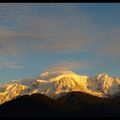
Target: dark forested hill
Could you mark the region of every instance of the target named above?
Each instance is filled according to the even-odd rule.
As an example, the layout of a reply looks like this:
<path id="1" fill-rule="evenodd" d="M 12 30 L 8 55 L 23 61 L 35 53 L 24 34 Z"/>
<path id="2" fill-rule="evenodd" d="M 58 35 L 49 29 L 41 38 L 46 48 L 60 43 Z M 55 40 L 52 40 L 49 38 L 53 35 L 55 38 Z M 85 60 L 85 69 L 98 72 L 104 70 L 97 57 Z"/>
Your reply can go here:
<path id="1" fill-rule="evenodd" d="M 38 94 L 28 95 L 22 96 L 5 103 L 0 106 L 0 117 L 63 117 L 61 116 L 68 117 L 97 117 L 95 116 L 102 117 L 120 117 L 120 99 L 119 97 L 106 99 L 100 98 L 86 94 L 79 92 L 72 92 L 56 100 L 54 100 L 44 95 Z"/>

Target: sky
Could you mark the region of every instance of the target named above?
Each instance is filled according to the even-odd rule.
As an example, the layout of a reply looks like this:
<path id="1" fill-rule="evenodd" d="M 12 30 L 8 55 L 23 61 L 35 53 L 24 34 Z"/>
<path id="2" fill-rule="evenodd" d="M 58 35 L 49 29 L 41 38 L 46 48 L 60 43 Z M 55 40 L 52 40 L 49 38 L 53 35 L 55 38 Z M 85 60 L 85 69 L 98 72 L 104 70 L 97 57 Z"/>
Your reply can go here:
<path id="1" fill-rule="evenodd" d="M 53 68 L 64 69 L 68 69 L 73 71 L 79 74 L 83 74 L 91 76 L 95 76 L 99 73 L 105 72 L 112 76 L 120 77 L 120 70 L 119 72 L 120 64 L 120 3 L 0 3 L 0 83 L 8 81 L 35 77 L 47 69 Z"/>

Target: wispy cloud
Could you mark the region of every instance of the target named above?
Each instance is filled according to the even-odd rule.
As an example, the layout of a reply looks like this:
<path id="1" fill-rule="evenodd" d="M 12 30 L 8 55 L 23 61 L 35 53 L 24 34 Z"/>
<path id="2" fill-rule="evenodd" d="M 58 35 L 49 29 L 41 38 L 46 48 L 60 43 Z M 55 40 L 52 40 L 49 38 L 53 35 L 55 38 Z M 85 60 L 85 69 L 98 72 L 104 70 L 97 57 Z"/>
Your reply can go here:
<path id="1" fill-rule="evenodd" d="M 111 41 L 102 48 L 101 48 L 100 52 L 102 52 L 100 53 L 107 56 L 116 57 L 118 57 L 116 58 L 120 57 L 120 40 L 116 40 L 118 41 L 115 40 L 113 41 Z"/>
<path id="2" fill-rule="evenodd" d="M 103 53 L 106 53 L 114 55 L 114 54 L 119 55 L 119 50 L 120 52 L 119 45 L 119 28 L 114 28 L 117 30 L 108 30 L 107 28 L 99 30 L 98 26 L 94 25 L 90 18 L 75 7 L 70 5 L 70 3 L 66 8 L 66 5 L 62 4 L 52 4 L 54 5 L 46 4 L 47 5 L 39 4 L 40 5 L 34 4 L 36 5 L 30 4 L 31 5 L 25 4 L 2 4 L 4 5 L 0 5 L 1 9 L 0 13 L 0 17 L 1 21 L 8 21 L 7 24 L 9 23 L 9 25 L 4 24 L 6 25 L 1 24 L 0 31 L 0 55 L 4 56 L 7 55 L 16 55 L 29 53 L 29 51 L 32 51 L 37 52 L 35 51 L 44 52 L 56 52 L 60 51 L 65 52 L 65 51 L 72 52 L 72 51 L 87 52 L 92 54 L 96 54 L 96 55 L 103 51 Z M 9 26 L 13 23 L 14 21 L 14 26 Z M 118 39 L 115 44 L 114 39 Z M 55 7 L 58 8 L 55 13 Z M 43 9 L 45 11 L 42 13 Z M 36 10 L 39 9 L 39 12 Z"/>
<path id="3" fill-rule="evenodd" d="M 92 49 L 95 50 L 96 57 L 98 55 L 102 57 L 117 58 L 115 57 L 119 58 L 120 56 L 120 51 L 119 53 L 120 49 L 120 46 L 119 48 L 120 44 L 120 36 L 119 31 L 120 33 L 120 28 L 119 26 L 112 29 L 108 30 L 104 30 L 101 32 L 103 33 L 98 35 L 98 40 L 99 38 L 102 39 L 98 41 L 100 41 L 99 43 L 96 39 L 97 45 L 96 44 L 97 49 L 96 50 L 94 46 Z"/>
<path id="4" fill-rule="evenodd" d="M 55 51 L 78 50 L 85 51 L 91 48 L 91 43 L 93 43 L 94 39 L 95 38 L 90 38 L 89 29 L 88 25 L 84 26 L 86 24 L 82 21 L 78 26 L 76 25 L 74 20 L 77 19 L 78 19 L 79 22 L 81 20 L 81 16 L 79 17 L 74 15 L 74 17 L 72 16 L 65 17 L 65 21 L 62 21 L 58 18 L 47 16 L 38 17 L 26 16 L 22 21 L 21 25 L 16 24 L 17 30 L 7 28 L 3 29 L 3 26 L 0 30 L 0 36 L 1 34 L 0 41 L 0 55 L 15 55 L 19 53 L 23 53 L 24 50 L 25 52 L 29 49 L 40 51 L 42 50 L 46 50 L 50 52 Z M 71 30 L 71 22 L 73 22 L 72 24 L 75 24 Z M 69 22 L 66 24 L 67 20 Z M 79 28 L 80 26 L 81 28 L 81 29 Z M 69 17 L 69 21 L 68 19 Z M 86 32 L 85 30 L 86 28 Z"/>
<path id="5" fill-rule="evenodd" d="M 48 7 L 48 4 L 44 5 L 42 4 L 35 6 L 32 4 L 28 5 L 24 4 L 11 4 L 13 5 L 7 4 L 2 4 L 0 10 L 1 8 L 0 16 L 1 22 L 3 21 L 7 21 L 5 25 L 1 24 L 2 25 L 0 29 L 0 55 L 17 55 L 17 54 L 29 52 L 28 48 L 29 49 L 40 51 L 43 50 L 51 51 L 51 52 L 55 50 L 58 51 L 72 50 L 79 49 L 83 50 L 85 47 L 88 48 L 89 41 L 91 41 L 92 40 L 86 41 L 86 40 L 89 36 L 89 32 L 87 31 L 85 33 L 82 31 L 88 30 L 89 30 L 89 28 L 85 21 L 86 21 L 86 19 L 81 13 L 77 15 L 78 11 L 77 8 L 70 5 L 70 4 L 66 6 L 67 5 L 61 4 L 57 4 L 49 5 Z M 37 9 L 34 8 L 37 8 L 41 10 L 39 13 L 33 12 Z M 44 11 L 45 15 L 41 13 L 44 7 Z M 57 12 L 54 11 L 55 7 L 59 9 L 56 9 Z M 12 27 L 11 25 L 14 21 L 14 25 Z M 62 16 L 65 19 L 61 19 Z M 81 30 L 78 28 L 81 27 Z M 49 8 L 49 12 L 47 11 Z M 10 24 L 6 26 L 6 24 Z M 45 10 L 46 7 L 46 12 Z M 62 13 L 63 15 L 60 14 Z M 58 17 L 55 16 L 57 15 Z"/>
<path id="6" fill-rule="evenodd" d="M 53 66 L 52 66 L 46 70 L 44 71 L 51 71 L 64 70 L 75 70 L 80 69 L 78 70 L 83 69 L 88 69 L 89 67 L 89 69 L 93 66 L 90 66 L 87 62 L 83 61 L 67 61 L 65 62 L 59 63 Z"/>
<path id="7" fill-rule="evenodd" d="M 17 62 L 8 60 L 4 58 L 0 58 L 0 68 L 1 70 L 6 69 L 23 69 L 24 67 L 23 66 L 18 64 Z"/>

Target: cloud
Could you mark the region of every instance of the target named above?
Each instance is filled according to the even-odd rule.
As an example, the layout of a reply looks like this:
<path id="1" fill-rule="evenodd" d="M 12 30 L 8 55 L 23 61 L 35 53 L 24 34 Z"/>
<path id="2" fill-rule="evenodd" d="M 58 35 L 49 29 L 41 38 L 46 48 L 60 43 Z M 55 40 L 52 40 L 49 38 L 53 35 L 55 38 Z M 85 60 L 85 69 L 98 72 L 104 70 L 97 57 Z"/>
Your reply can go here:
<path id="1" fill-rule="evenodd" d="M 17 63 L 18 62 L 8 60 L 4 58 L 0 58 L 0 68 L 1 70 L 6 69 L 22 69 L 25 68 Z"/>
<path id="2" fill-rule="evenodd" d="M 14 31 L 9 29 L 10 28 L 4 27 L 0 27 L 0 55 L 2 56 L 13 55 L 17 55 L 22 52 L 23 45 L 20 44 L 24 44 L 22 43 L 18 40 L 17 39 L 20 35 L 21 34 Z"/>
<path id="3" fill-rule="evenodd" d="M 95 25 L 94 24 L 89 17 L 89 16 L 80 11 L 79 7 L 77 7 L 73 5 L 67 4 L 68 5 L 62 4 L 29 4 L 31 5 L 25 4 L 2 4 L 4 5 L 0 5 L 0 20 L 1 18 L 0 25 L 0 55 L 5 56 L 28 54 L 30 53 L 30 51 L 45 53 L 46 52 L 71 52 L 76 51 L 83 52 L 87 52 L 91 54 L 97 55 L 102 52 L 107 54 L 107 53 L 119 55 L 119 35 L 119 29 L 114 30 L 105 28 L 106 29 L 99 29 L 99 27 Z M 114 43 L 114 39 L 118 39 L 117 43 Z"/>
<path id="4" fill-rule="evenodd" d="M 9 25 L 8 24 L 6 28 L 6 23 L 5 25 L 0 27 L 0 55 L 16 55 L 29 53 L 30 50 L 35 51 L 42 51 L 46 52 L 61 51 L 67 51 L 71 50 L 72 51 L 76 50 L 85 51 L 91 48 L 91 44 L 94 40 L 90 38 L 89 30 L 89 26 L 86 22 L 86 18 L 80 13 L 78 11 L 76 8 L 71 6 L 72 5 L 67 5 L 67 7 L 63 4 L 56 4 L 49 7 L 46 4 L 43 8 L 41 4 L 37 6 L 39 9 L 43 10 L 44 7 L 46 7 L 46 9 L 50 9 L 50 13 L 46 10 L 45 15 L 40 11 L 39 15 L 38 12 L 34 12 L 32 11 L 36 10 L 34 4 L 32 7 L 32 3 L 29 7 L 27 4 L 27 9 L 25 8 L 26 4 L 22 4 L 18 5 L 14 4 L 14 7 L 12 7 L 8 4 L 1 6 L 1 9 L 4 9 L 0 13 L 1 21 L 8 21 Z M 14 26 L 9 26 L 13 23 L 14 21 Z M 56 9 L 57 7 L 58 5 L 59 9 L 57 9 Z M 57 10 L 57 12 L 54 11 L 55 9 Z M 21 12 L 25 10 L 25 12 Z M 22 6 L 23 10 L 21 8 Z M 59 11 L 62 10 L 62 12 Z"/>
<path id="5" fill-rule="evenodd" d="M 96 52 L 100 54 L 101 55 L 107 56 L 110 57 L 108 56 L 113 57 L 117 58 L 115 57 L 119 58 L 120 56 L 120 46 L 119 48 L 120 44 L 120 33 L 119 35 L 120 31 L 120 28 L 118 27 L 116 28 L 115 28 L 111 30 L 106 31 L 105 36 L 104 34 L 104 38 L 101 42 L 101 45 L 99 44 L 100 47 L 99 48 Z"/>
<path id="6" fill-rule="evenodd" d="M 105 47 L 101 49 L 101 52 L 106 55 L 113 57 L 120 57 L 120 41 L 117 41 L 115 40 L 111 42 L 106 45 L 105 46 Z"/>
<path id="7" fill-rule="evenodd" d="M 75 70 L 80 69 L 78 70 L 83 69 L 87 69 L 92 67 L 86 62 L 84 61 L 69 61 L 65 62 L 59 63 L 53 66 L 52 66 L 46 70 L 44 71 L 51 71 L 64 70 Z"/>

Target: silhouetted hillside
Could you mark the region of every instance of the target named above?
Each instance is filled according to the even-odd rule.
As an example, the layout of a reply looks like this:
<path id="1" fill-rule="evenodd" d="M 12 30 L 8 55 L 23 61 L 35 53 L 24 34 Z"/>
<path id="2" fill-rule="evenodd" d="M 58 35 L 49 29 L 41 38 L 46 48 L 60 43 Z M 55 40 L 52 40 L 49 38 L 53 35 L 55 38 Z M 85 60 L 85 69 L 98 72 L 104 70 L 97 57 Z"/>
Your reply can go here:
<path id="1" fill-rule="evenodd" d="M 111 117 L 115 117 L 119 116 L 120 118 L 120 97 L 110 98 L 101 98 L 94 96 L 79 92 L 72 92 L 68 94 L 67 95 L 62 97 L 57 100 L 59 103 L 64 104 L 64 108 L 66 111 L 71 112 L 72 115 L 77 116 L 83 116 L 87 117 L 92 116 L 92 117 L 96 116 L 103 117 L 101 116 L 105 117 L 103 116 Z"/>
<path id="2" fill-rule="evenodd" d="M 54 100 L 44 95 L 38 94 L 34 94 L 30 96 L 28 95 L 23 96 L 5 103 L 0 106 L 0 116 L 9 117 L 20 117 L 24 116 L 29 117 L 63 117 L 61 116 L 68 117 L 97 117 L 95 116 L 102 117 L 120 117 L 120 99 L 119 97 L 106 99 L 100 98 L 90 95 L 80 92 L 72 92 L 56 100 Z"/>
<path id="3" fill-rule="evenodd" d="M 28 95 L 27 95 L 20 97 L 16 99 L 14 99 L 1 105 L 0 108 L 0 116 L 42 116 L 51 115 L 59 110 L 60 106 L 60 105 L 57 104 L 56 101 L 44 95 L 39 94 L 35 94 L 30 96 Z"/>

